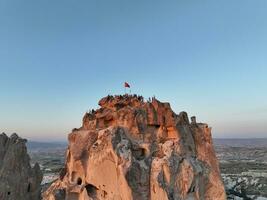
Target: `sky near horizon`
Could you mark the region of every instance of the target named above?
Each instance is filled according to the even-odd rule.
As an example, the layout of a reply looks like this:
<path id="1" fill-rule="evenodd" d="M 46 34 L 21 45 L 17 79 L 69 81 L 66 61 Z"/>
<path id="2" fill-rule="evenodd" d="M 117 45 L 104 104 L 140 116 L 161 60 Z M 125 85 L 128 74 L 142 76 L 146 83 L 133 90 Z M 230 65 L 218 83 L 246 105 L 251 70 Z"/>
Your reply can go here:
<path id="1" fill-rule="evenodd" d="M 189 116 L 196 115 L 198 121 L 207 122 L 213 129 L 213 137 L 222 138 L 229 138 L 267 137 L 267 0 L 237 0 L 233 1 L 215 0 L 172 0 L 166 1 L 130 0 L 76 0 L 0 0 L 0 131 L 9 134 L 16 132 L 21 136 L 31 140 L 54 141 L 66 140 L 72 128 L 81 126 L 83 114 L 91 108 L 97 108 L 97 101 L 108 94 L 123 94 L 123 81 L 128 81 L 132 87 L 131 91 L 147 98 L 154 95 L 160 100 L 169 102 L 176 113 L 187 111 Z"/>

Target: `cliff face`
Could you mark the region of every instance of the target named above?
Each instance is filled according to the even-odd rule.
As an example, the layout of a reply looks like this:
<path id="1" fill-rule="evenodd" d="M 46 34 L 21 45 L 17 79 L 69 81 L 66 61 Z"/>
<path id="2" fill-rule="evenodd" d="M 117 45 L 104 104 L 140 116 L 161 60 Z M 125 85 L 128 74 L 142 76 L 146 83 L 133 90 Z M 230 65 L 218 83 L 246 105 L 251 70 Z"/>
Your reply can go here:
<path id="1" fill-rule="evenodd" d="M 134 95 L 130 96 L 107 96 L 99 101 L 100 108 L 84 115 L 82 127 L 69 134 L 69 144 L 66 154 L 66 161 L 65 168 L 61 173 L 60 177 L 44 194 L 44 199 L 51 200 L 57 199 L 77 200 L 100 199 L 128 200 L 132 199 L 136 200 L 150 199 L 157 200 L 172 199 L 177 200 L 182 199 L 221 200 L 226 199 L 224 188 L 220 175 L 218 164 L 212 144 L 211 131 L 207 124 L 197 123 L 194 116 L 189 123 L 187 113 L 183 112 L 177 115 L 172 110 L 169 103 L 162 103 L 154 98 L 146 103 L 142 97 Z"/>
<path id="2" fill-rule="evenodd" d="M 12 134 L 10 138 L 3 133 L 0 136 L 0 200 L 39 200 L 41 196 L 41 188 L 42 174 L 38 164 L 37 164 L 32 168 L 30 165 L 30 159 L 27 153 L 26 144 L 25 146 L 26 140 L 19 138 L 16 134 Z"/>

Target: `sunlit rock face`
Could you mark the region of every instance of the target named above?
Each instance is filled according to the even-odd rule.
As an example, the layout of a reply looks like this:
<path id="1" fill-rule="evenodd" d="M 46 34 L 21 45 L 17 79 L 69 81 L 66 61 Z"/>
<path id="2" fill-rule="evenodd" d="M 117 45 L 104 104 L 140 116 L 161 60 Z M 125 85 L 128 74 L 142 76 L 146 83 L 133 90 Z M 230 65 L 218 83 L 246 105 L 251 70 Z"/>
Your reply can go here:
<path id="1" fill-rule="evenodd" d="M 38 164 L 37 164 L 32 168 L 30 165 L 30 159 L 27 153 L 26 144 L 25 146 L 26 140 L 22 139 L 15 134 L 12 134 L 10 138 L 6 135 L 3 132 L 0 136 L 0 200 L 37 200 L 41 199 L 41 188 L 42 174 Z"/>
<path id="2" fill-rule="evenodd" d="M 60 176 L 42 196 L 47 200 L 57 200 L 61 199 L 74 200 L 104 199 L 113 200 L 144 200 L 148 199 L 159 200 L 187 200 L 191 199 L 208 200 L 226 200 L 224 188 L 221 178 L 217 160 L 214 151 L 211 136 L 211 130 L 207 124 L 197 123 L 194 116 L 190 123 L 186 112 L 182 112 L 178 115 L 172 111 L 169 103 L 163 103 L 153 98 L 146 103 L 141 96 L 131 95 L 122 96 L 107 96 L 99 101 L 100 108 L 84 115 L 82 127 L 69 134 L 69 144 L 66 154 L 66 162 L 65 167 Z"/>

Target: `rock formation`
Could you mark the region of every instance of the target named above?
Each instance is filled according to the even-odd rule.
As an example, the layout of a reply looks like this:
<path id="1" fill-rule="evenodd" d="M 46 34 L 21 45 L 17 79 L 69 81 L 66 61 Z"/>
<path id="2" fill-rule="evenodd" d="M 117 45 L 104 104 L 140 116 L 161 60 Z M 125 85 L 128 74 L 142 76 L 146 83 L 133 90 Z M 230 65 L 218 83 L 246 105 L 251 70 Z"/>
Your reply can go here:
<path id="1" fill-rule="evenodd" d="M 39 200 L 41 197 L 41 188 L 42 174 L 38 164 L 35 164 L 33 168 L 30 165 L 30 159 L 25 145 L 26 141 L 25 139 L 22 139 L 15 134 L 12 134 L 10 138 L 5 134 L 3 132 L 0 136 L 0 200 Z"/>
<path id="2" fill-rule="evenodd" d="M 226 199 L 224 187 L 221 178 L 218 164 L 213 147 L 211 135 L 211 129 L 207 124 L 197 123 L 194 116 L 190 124 L 187 113 L 183 112 L 177 115 L 172 110 L 169 103 L 163 103 L 154 98 L 145 102 L 141 96 L 133 95 L 124 95 L 122 96 L 107 96 L 99 101 L 100 108 L 85 114 L 82 125 L 79 129 L 73 129 L 68 138 L 69 144 L 66 154 L 66 162 L 58 180 L 53 183 L 43 196 L 47 200 L 87 200 L 91 199 L 124 200 L 144 200 L 148 199 L 159 200 L 183 200 L 187 199 L 212 200 L 222 200 Z"/>

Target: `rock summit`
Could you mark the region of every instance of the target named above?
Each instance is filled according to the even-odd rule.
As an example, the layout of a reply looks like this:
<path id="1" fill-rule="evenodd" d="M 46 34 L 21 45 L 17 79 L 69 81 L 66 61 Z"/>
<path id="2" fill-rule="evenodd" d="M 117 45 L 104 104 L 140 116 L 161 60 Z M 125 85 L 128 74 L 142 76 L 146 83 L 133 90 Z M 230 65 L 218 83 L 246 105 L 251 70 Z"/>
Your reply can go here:
<path id="1" fill-rule="evenodd" d="M 197 122 L 195 117 L 191 117 L 190 122 L 186 112 L 175 113 L 171 108 L 169 103 L 163 103 L 154 98 L 144 101 L 143 96 L 127 95 L 108 96 L 101 99 L 97 110 L 92 110 L 84 115 L 81 127 L 72 131 L 68 136 L 69 144 L 66 153 L 66 163 L 59 177 L 42 196 L 47 200 L 96 200 L 150 200 L 183 200 L 187 199 L 206 200 L 226 200 L 225 192 L 212 142 L 211 129 L 207 124 Z"/>

